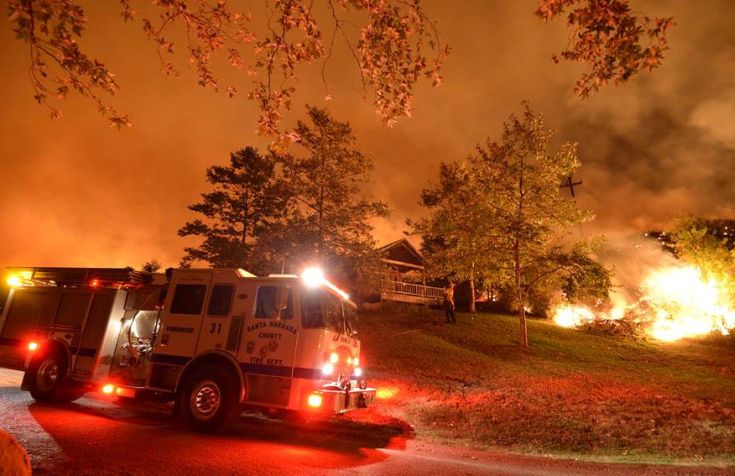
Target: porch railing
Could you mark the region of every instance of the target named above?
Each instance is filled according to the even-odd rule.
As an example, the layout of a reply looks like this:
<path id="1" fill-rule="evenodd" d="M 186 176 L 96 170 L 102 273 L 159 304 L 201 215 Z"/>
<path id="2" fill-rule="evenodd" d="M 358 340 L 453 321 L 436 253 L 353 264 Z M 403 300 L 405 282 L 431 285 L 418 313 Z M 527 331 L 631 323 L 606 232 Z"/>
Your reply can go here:
<path id="1" fill-rule="evenodd" d="M 386 279 L 381 279 L 380 285 L 381 299 L 403 302 L 408 302 L 430 304 L 438 304 L 442 302 L 443 298 L 443 288 L 421 285 L 422 284 L 407 283 Z"/>

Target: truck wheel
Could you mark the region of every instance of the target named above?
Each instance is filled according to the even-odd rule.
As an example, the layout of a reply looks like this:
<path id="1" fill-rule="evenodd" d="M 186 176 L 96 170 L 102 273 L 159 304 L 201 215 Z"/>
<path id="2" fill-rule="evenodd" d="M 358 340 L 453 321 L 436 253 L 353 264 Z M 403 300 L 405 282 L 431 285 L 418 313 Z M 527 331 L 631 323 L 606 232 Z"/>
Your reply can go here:
<path id="1" fill-rule="evenodd" d="M 211 433 L 225 430 L 235 419 L 239 414 L 240 408 L 238 398 L 239 394 L 235 380 L 229 373 L 220 368 L 212 366 L 205 366 L 193 371 L 186 380 L 179 398 L 179 407 L 184 416 L 189 427 L 195 431 Z"/>
<path id="2" fill-rule="evenodd" d="M 73 400 L 69 386 L 65 384 L 65 373 L 66 367 L 65 363 L 58 354 L 53 352 L 46 355 L 40 356 L 34 362 L 29 370 L 29 379 L 30 393 L 34 400 L 44 403 L 50 403 L 67 402 Z"/>

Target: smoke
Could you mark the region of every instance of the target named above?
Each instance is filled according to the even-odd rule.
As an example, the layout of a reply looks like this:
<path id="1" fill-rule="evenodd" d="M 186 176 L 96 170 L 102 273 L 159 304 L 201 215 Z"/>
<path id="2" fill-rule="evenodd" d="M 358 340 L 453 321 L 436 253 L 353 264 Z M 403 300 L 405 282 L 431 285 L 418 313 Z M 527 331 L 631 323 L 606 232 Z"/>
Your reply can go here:
<path id="1" fill-rule="evenodd" d="M 702 131 L 705 138 L 715 144 L 718 144 L 727 150 L 732 151 L 735 147 L 735 134 L 733 134 L 733 113 L 735 113 L 735 90 L 730 90 L 721 94 L 720 97 L 702 102 L 695 107 L 690 117 L 690 124 Z"/>
<path id="2" fill-rule="evenodd" d="M 681 266 L 680 262 L 670 253 L 664 250 L 658 241 L 640 235 L 620 234 L 608 236 L 604 245 L 597 256 L 601 263 L 613 269 L 613 282 L 614 288 L 611 294 L 611 300 L 614 308 L 621 308 L 638 301 L 641 297 L 641 286 L 645 279 L 650 276 L 652 272 L 664 268 Z"/>
<path id="3" fill-rule="evenodd" d="M 453 48 L 445 68 L 445 85 L 437 89 L 422 86 L 416 93 L 414 115 L 391 129 L 382 128 L 369 103 L 362 100 L 359 80 L 349 51 L 337 52 L 329 66 L 333 101 L 324 104 L 325 89 L 317 68 L 301 77 L 291 120 L 303 114 L 303 103 L 329 107 L 335 118 L 351 122 L 361 148 L 377 161 L 371 195 L 392 205 L 392 218 L 376 223 L 375 237 L 383 244 L 401 237 L 406 218 L 416 218 L 424 212 L 418 204 L 420 191 L 436 178 L 440 161 L 462 160 L 487 138 L 499 139 L 502 123 L 527 98 L 535 111 L 544 113 L 547 126 L 558 130 L 556 140 L 578 142 L 583 166 L 577 178 L 584 182 L 575 190 L 580 206 L 594 211 L 598 219 L 583 228 L 583 235 L 605 234 L 616 248 L 620 237 L 667 226 L 671 220 L 687 213 L 722 218 L 735 217 L 735 38 L 735 2 L 724 0 L 701 2 L 662 2 L 630 0 L 635 11 L 654 16 L 674 16 L 677 23 L 663 65 L 651 74 L 644 73 L 625 85 L 610 85 L 586 101 L 575 97 L 570 89 L 584 68 L 570 63 L 553 64 L 550 58 L 567 44 L 563 21 L 545 25 L 534 16 L 535 0 L 509 2 L 467 1 L 458 9 L 455 2 L 425 0 L 426 13 L 438 21 L 444 39 Z M 114 104 L 135 118 L 135 128 L 122 132 L 110 131 L 91 105 L 83 101 L 63 103 L 65 118 L 51 123 L 33 100 L 27 77 L 27 46 L 16 40 L 7 25 L 0 29 L 0 53 L 5 87 L 0 89 L 0 173 L 4 200 L 0 207 L 0 265 L 136 265 L 155 256 L 171 266 L 181 257 L 185 243 L 177 238 L 176 230 L 193 216 L 186 208 L 205 190 L 204 171 L 208 165 L 226 163 L 229 153 L 248 145 L 265 145 L 254 133 L 256 112 L 253 105 L 197 87 L 189 71 L 177 79 L 161 77 L 155 49 L 140 31 L 120 21 L 118 10 L 96 2 L 85 2 L 91 20 L 85 43 L 118 74 L 122 89 Z M 625 266 L 648 247 L 620 246 L 615 262 L 618 277 L 634 281 L 642 272 Z"/>
<path id="4" fill-rule="evenodd" d="M 582 203 L 597 212 L 596 230 L 613 234 L 621 228 L 641 232 L 647 229 L 665 227 L 675 218 L 688 214 L 701 215 L 712 218 L 732 218 L 735 213 L 735 188 L 731 186 L 735 178 L 735 59 L 732 47 L 735 42 L 735 31 L 722 15 L 735 16 L 735 5 L 731 2 L 711 2 L 705 7 L 686 2 L 660 4 L 641 4 L 640 9 L 652 14 L 674 16 L 678 24 L 671 32 L 671 47 L 662 66 L 650 75 L 644 73 L 632 82 L 621 87 L 609 88 L 582 104 L 569 104 L 570 115 L 561 120 L 560 135 L 566 140 L 579 141 L 583 167 L 581 174 L 585 184 L 579 191 Z"/>

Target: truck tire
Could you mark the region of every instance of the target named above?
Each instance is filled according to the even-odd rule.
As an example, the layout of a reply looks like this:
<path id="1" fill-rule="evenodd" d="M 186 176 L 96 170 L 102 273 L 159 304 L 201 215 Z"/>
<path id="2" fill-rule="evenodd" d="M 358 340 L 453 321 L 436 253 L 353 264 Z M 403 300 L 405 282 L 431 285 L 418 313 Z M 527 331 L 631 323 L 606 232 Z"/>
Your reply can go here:
<path id="1" fill-rule="evenodd" d="M 186 377 L 181 394 L 179 396 L 179 408 L 190 428 L 195 431 L 207 433 L 223 432 L 236 418 L 240 414 L 239 393 L 235 378 L 222 368 L 207 365 L 196 369 Z"/>
<path id="2" fill-rule="evenodd" d="M 50 352 L 46 354 L 38 356 L 32 363 L 29 369 L 29 380 L 30 393 L 33 399 L 41 403 L 59 403 L 70 402 L 79 398 L 84 394 L 84 390 L 68 382 L 66 378 L 66 361 L 60 356 L 58 352 Z"/>

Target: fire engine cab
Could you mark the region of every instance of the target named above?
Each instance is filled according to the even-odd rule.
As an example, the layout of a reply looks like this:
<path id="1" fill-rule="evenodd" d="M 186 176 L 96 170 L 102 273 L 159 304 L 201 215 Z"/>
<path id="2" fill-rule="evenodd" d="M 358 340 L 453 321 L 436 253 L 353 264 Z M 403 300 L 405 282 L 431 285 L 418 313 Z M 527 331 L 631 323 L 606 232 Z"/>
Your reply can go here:
<path id="1" fill-rule="evenodd" d="M 309 412 L 323 415 L 338 414 L 368 405 L 375 397 L 375 389 L 367 388 L 360 362 L 360 345 L 356 330 L 356 307 L 350 297 L 313 268 L 301 275 L 272 275 L 260 278 L 241 269 L 174 269 L 165 281 L 162 276 L 122 269 L 88 268 L 16 268 L 8 270 L 11 290 L 0 318 L 0 365 L 25 371 L 22 387 L 38 402 L 69 402 L 95 390 L 125 398 L 155 397 L 175 402 L 175 407 L 186 419 L 191 428 L 201 431 L 220 431 L 247 407 L 274 410 Z"/>

